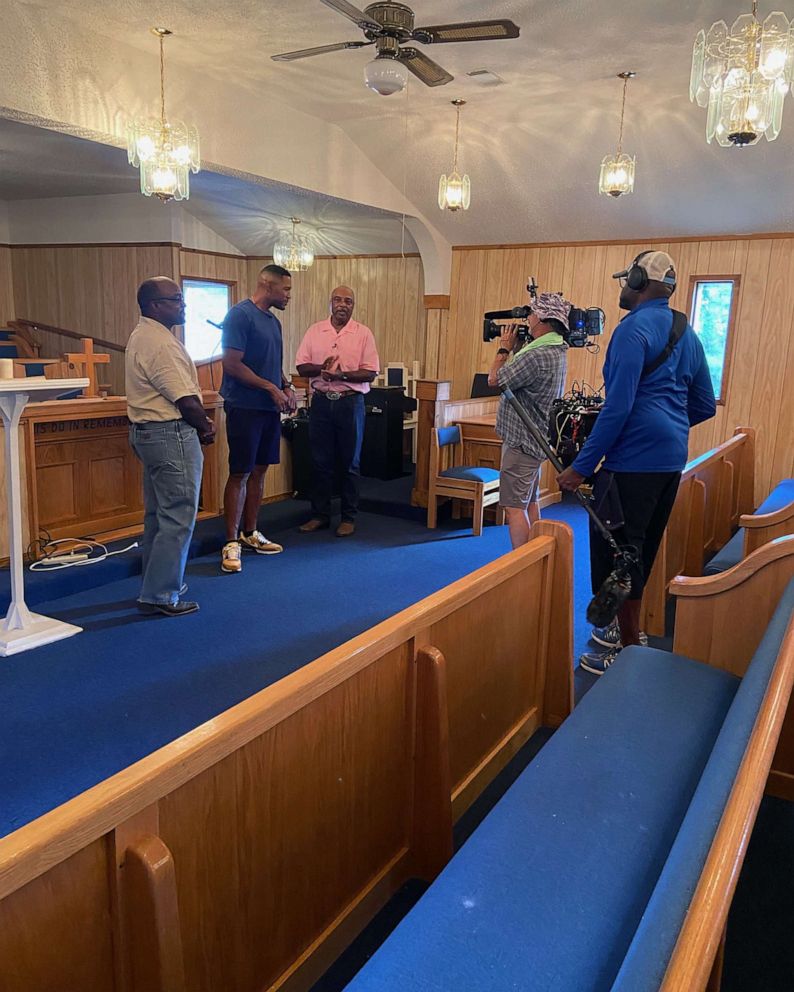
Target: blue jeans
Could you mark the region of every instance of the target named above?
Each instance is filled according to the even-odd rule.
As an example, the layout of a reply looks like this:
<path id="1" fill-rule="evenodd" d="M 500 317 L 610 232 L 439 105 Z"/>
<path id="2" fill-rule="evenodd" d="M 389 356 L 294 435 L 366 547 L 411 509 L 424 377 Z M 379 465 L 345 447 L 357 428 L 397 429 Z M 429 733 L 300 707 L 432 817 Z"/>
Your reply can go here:
<path id="1" fill-rule="evenodd" d="M 144 504 L 145 513 L 142 545 L 143 567 L 139 602 L 173 604 L 178 601 L 198 507 L 203 467 L 203 454 L 196 430 L 183 420 L 131 424 L 129 431 L 131 447 L 143 466 Z"/>
<path id="2" fill-rule="evenodd" d="M 309 421 L 309 434 L 313 468 L 313 489 L 312 508 L 315 517 L 327 520 L 330 515 L 332 489 L 335 470 L 341 472 L 341 518 L 353 522 L 357 512 L 359 496 L 360 456 L 365 424 L 365 407 L 363 394 L 356 392 L 336 401 L 329 401 L 322 392 L 316 391 L 312 398 Z"/>

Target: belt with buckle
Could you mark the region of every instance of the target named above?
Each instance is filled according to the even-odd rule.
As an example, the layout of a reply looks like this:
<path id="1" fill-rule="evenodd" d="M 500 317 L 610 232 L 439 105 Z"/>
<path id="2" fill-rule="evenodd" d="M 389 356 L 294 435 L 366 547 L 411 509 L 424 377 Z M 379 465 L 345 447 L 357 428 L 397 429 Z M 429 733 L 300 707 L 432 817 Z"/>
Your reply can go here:
<path id="1" fill-rule="evenodd" d="M 355 391 L 351 390 L 339 392 L 341 391 L 328 390 L 330 391 L 322 391 L 321 395 L 325 396 L 328 400 L 334 402 L 344 398 L 355 394 Z"/>

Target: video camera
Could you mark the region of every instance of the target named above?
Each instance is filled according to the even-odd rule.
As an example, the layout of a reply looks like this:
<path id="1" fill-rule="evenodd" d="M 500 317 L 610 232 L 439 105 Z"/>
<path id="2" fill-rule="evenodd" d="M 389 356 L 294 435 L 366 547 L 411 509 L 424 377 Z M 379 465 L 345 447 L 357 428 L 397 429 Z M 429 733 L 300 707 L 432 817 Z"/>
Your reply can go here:
<path id="1" fill-rule="evenodd" d="M 569 314 L 569 330 L 561 334 L 569 347 L 580 348 L 589 344 L 588 339 L 603 334 L 605 316 L 603 310 L 597 307 L 582 308 L 571 307 Z M 516 321 L 525 320 L 533 310 L 531 302 L 529 305 L 515 307 L 506 310 L 486 312 L 484 316 L 483 331 L 483 341 L 488 342 L 500 336 L 503 327 L 498 321 Z M 529 336 L 529 329 L 527 324 L 519 324 L 517 328 L 518 341 L 525 342 Z M 536 300 L 538 288 L 532 276 L 527 286 L 531 300 Z"/>

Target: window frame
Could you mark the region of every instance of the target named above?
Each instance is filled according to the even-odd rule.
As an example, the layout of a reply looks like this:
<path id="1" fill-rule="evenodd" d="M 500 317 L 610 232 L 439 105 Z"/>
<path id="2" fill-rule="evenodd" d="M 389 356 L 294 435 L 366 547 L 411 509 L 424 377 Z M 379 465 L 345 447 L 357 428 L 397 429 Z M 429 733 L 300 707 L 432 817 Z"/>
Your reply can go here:
<path id="1" fill-rule="evenodd" d="M 718 406 L 725 406 L 730 389 L 733 363 L 733 355 L 737 314 L 741 288 L 741 276 L 738 274 L 690 275 L 689 288 L 689 322 L 697 334 L 694 324 L 694 320 L 696 297 L 699 284 L 704 283 L 732 283 L 732 290 L 727 332 L 723 356 L 722 375 L 719 394 L 715 396 Z"/>
<path id="2" fill-rule="evenodd" d="M 210 283 L 226 285 L 228 289 L 229 307 L 234 306 L 238 301 L 238 295 L 237 290 L 238 282 L 235 280 L 213 277 L 188 274 L 183 273 L 180 277 L 181 291 L 185 296 L 185 283 Z M 220 360 L 221 356 L 220 351 L 211 358 L 207 358 L 194 360 L 194 363 L 197 367 L 212 361 Z M 185 325 L 182 324 L 180 336 L 182 342 L 186 347 L 186 342 Z"/>

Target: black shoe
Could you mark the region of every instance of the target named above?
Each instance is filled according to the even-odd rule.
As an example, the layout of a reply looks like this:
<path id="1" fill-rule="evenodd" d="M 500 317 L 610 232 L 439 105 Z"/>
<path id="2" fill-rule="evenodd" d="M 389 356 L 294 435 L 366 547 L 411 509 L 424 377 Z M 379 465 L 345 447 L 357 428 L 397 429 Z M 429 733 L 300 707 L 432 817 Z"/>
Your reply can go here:
<path id="1" fill-rule="evenodd" d="M 196 612 L 200 609 L 198 603 L 190 601 L 179 601 L 175 604 L 159 603 L 158 604 L 138 602 L 138 608 L 139 612 L 144 615 L 151 616 L 159 614 L 172 617 L 185 615 Z"/>

